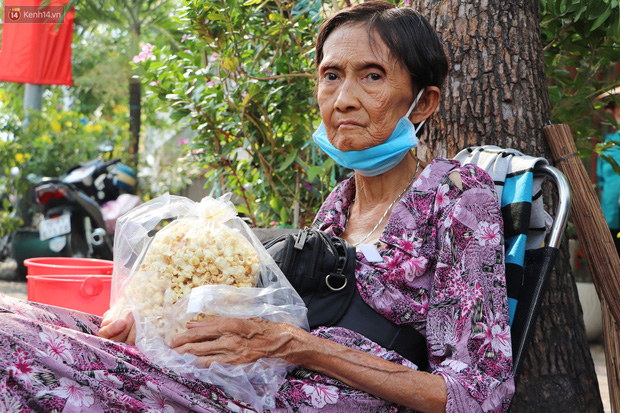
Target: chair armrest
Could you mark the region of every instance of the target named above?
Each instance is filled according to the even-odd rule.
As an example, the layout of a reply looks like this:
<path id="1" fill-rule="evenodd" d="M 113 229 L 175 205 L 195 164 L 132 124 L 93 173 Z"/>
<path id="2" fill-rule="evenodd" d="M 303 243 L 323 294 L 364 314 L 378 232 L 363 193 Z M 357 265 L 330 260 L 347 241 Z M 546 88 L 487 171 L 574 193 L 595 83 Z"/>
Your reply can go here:
<path id="1" fill-rule="evenodd" d="M 564 174 L 556 168 L 548 164 L 538 163 L 534 170 L 534 175 L 544 175 L 550 178 L 554 183 L 558 192 L 558 205 L 556 209 L 553 224 L 547 237 L 547 241 L 546 245 L 558 249 L 566 228 L 571 204 L 571 189 L 568 181 Z"/>

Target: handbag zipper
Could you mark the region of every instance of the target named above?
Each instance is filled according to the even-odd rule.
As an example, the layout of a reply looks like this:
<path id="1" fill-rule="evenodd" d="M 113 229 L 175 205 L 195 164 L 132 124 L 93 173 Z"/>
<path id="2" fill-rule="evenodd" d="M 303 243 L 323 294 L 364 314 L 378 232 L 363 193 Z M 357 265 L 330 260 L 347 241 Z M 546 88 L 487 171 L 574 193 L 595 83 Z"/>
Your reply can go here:
<path id="1" fill-rule="evenodd" d="M 305 245 L 310 228 L 306 226 L 299 234 L 294 245 L 294 248 L 298 250 L 303 250 L 304 245 Z"/>

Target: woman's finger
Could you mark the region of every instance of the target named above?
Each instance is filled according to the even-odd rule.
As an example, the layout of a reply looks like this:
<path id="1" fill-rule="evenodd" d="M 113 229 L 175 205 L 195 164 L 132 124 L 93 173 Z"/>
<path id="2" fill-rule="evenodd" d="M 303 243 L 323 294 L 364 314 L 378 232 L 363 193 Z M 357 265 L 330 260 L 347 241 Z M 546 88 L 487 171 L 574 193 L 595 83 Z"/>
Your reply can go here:
<path id="1" fill-rule="evenodd" d="M 196 343 L 187 343 L 173 349 L 180 354 L 188 353 L 197 357 L 199 365 L 208 367 L 214 362 L 236 365 L 254 362 L 260 358 L 269 357 L 263 349 L 253 349 L 246 340 L 230 334 L 228 334 L 215 340 Z"/>
<path id="2" fill-rule="evenodd" d="M 292 334 L 286 334 L 293 327 L 282 323 L 277 323 L 262 319 L 240 319 L 220 317 L 214 317 L 199 323 L 192 323 L 187 331 L 174 336 L 169 346 L 180 354 L 189 353 L 201 358 L 201 364 L 208 365 L 214 361 L 231 364 L 241 364 L 250 363 L 262 358 L 285 358 L 289 351 L 288 346 L 291 341 Z"/>
<path id="3" fill-rule="evenodd" d="M 207 341 L 214 340 L 222 336 L 230 333 L 241 336 L 248 336 L 250 327 L 248 321 L 249 320 L 234 318 L 215 316 L 217 317 L 209 317 L 204 320 L 196 322 L 190 322 L 186 324 L 187 330 L 173 337 L 171 343 L 171 347 L 177 347 L 187 343 Z"/>
<path id="4" fill-rule="evenodd" d="M 132 316 L 132 321 L 127 338 L 124 341 L 126 344 L 135 345 L 136 339 L 136 327 Z"/>
<path id="5" fill-rule="evenodd" d="M 119 320 L 109 321 L 106 325 L 101 327 L 99 331 L 99 336 L 103 338 L 112 339 L 119 336 L 123 334 L 123 333 L 127 327 L 127 321 L 123 319 L 117 319 Z"/>
<path id="6" fill-rule="evenodd" d="M 170 347 L 175 348 L 190 343 L 200 342 L 214 340 L 222 336 L 224 333 L 221 329 L 209 322 L 202 322 L 198 323 L 191 323 L 187 324 L 188 330 L 176 335 L 171 339 Z"/>
<path id="7" fill-rule="evenodd" d="M 100 325 L 100 328 L 104 327 L 110 324 L 110 323 L 115 320 L 110 316 L 110 311 L 112 310 L 107 310 L 103 315 L 102 317 L 102 321 Z"/>
<path id="8" fill-rule="evenodd" d="M 181 354 L 189 353 L 198 356 L 212 356 L 222 354 L 230 350 L 230 346 L 225 345 L 226 340 L 215 340 L 213 341 L 206 341 L 198 343 L 188 343 L 175 347 L 171 347 L 172 349 Z"/>
<path id="9" fill-rule="evenodd" d="M 135 344 L 135 325 L 132 313 L 128 313 L 124 318 L 111 321 L 106 326 L 102 326 L 99 331 L 99 336 L 117 342 L 123 342 L 129 344 Z"/>
<path id="10" fill-rule="evenodd" d="M 218 354 L 220 355 L 199 356 L 195 362 L 197 365 L 202 366 L 206 368 L 209 368 L 213 362 L 217 362 L 223 364 L 228 364 L 235 365 L 236 360 L 224 354 Z"/>

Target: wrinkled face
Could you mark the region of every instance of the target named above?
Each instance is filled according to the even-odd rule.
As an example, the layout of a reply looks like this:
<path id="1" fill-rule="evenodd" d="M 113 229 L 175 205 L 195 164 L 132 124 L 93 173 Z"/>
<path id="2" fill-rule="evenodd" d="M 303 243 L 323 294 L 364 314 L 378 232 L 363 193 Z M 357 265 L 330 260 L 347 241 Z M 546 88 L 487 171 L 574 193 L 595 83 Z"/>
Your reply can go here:
<path id="1" fill-rule="evenodd" d="M 382 143 L 388 139 L 401 117 L 405 116 L 414 99 L 410 76 L 402 65 L 393 56 L 378 35 L 372 36 L 373 42 L 372 47 L 365 25 L 345 25 L 334 30 L 325 41 L 323 51 L 324 57 L 320 64 L 317 97 L 323 122 L 330 142 L 337 148 L 344 151 L 365 149 Z"/>

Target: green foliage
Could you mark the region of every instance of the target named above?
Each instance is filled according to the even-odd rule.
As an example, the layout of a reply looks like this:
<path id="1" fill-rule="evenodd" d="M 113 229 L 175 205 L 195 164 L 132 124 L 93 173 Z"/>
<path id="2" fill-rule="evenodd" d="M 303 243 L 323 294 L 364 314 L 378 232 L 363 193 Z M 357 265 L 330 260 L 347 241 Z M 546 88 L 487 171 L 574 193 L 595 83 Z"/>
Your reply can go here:
<path id="1" fill-rule="evenodd" d="M 176 25 L 169 15 L 178 5 L 178 0 L 108 0 L 96 2 L 72 0 L 67 7 L 75 6 L 75 24 L 72 59 L 74 86 L 71 91 L 74 98 L 73 109 L 83 113 L 99 111 L 106 117 L 113 116 L 112 107 L 128 102 L 128 84 L 132 74 L 131 60 L 138 52 L 140 47 L 139 43 L 170 44 L 176 47 L 182 36 L 176 31 Z M 147 107 L 143 112 L 148 115 L 154 112 Z M 147 122 L 154 121 L 147 118 Z"/>
<path id="2" fill-rule="evenodd" d="M 0 201 L 0 211 L 8 211 L 4 204 L 7 193 L 27 202 L 20 202 L 20 213 L 27 215 L 32 206 L 30 185 L 27 178 L 29 174 L 40 176 L 61 176 L 70 167 L 91 159 L 98 154 L 97 144 L 106 140 L 115 143 L 116 155 L 126 163 L 131 163 L 127 152 L 129 137 L 128 83 L 132 73 L 131 61 L 139 47 L 139 41 L 178 45 L 182 36 L 175 31 L 178 24 L 172 21 L 170 14 L 177 6 L 177 0 L 109 0 L 93 2 L 73 0 L 66 8 L 77 7 L 72 51 L 74 88 L 48 87 L 42 112 L 30 114 L 30 125 L 26 131 L 23 127 L 23 85 L 12 83 L 0 84 Z M 0 234 L 10 231 L 20 223 L 4 212 L 0 214 Z M 143 125 L 161 125 L 165 123 L 154 117 L 155 110 L 147 105 L 143 110 Z"/>
<path id="3" fill-rule="evenodd" d="M 156 48 L 154 58 L 144 61 L 145 80 L 150 86 L 149 95 L 161 103 L 162 108 L 171 110 L 170 118 L 181 123 L 189 122 L 198 135 L 192 144 L 193 156 L 206 170 L 207 184 L 218 192 L 233 192 L 241 201 L 238 210 L 249 217 L 255 225 L 266 226 L 275 220 L 280 226 L 305 225 L 311 220 L 333 182 L 334 162 L 325 159 L 311 141 L 311 135 L 318 120 L 318 109 L 313 99 L 314 75 L 313 61 L 315 36 L 318 30 L 320 4 L 309 1 L 289 2 L 256 0 L 238 1 L 186 0 L 178 18 L 185 34 L 182 51 L 173 52 L 168 48 Z M 298 205 L 299 220 L 295 220 L 295 205 Z"/>
<path id="4" fill-rule="evenodd" d="M 149 96 L 170 112 L 170 118 L 182 125 L 189 123 L 199 135 L 192 145 L 193 157 L 207 170 L 208 185 L 217 190 L 234 192 L 243 201 L 239 209 L 249 215 L 256 225 L 268 225 L 273 219 L 281 225 L 303 225 L 310 220 L 334 181 L 338 172 L 332 161 L 323 157 L 309 138 L 318 121 L 318 110 L 312 98 L 314 41 L 325 7 L 339 7 L 340 1 L 322 3 L 310 0 L 295 2 L 279 0 L 185 0 L 178 18 L 185 39 L 180 51 L 156 47 L 153 58 L 142 63 L 145 80 L 150 86 Z M 602 133 L 594 117 L 595 97 L 619 80 L 597 79 L 597 75 L 620 60 L 620 8 L 617 0 L 541 0 L 541 25 L 552 110 L 552 122 L 568 123 L 576 133 L 578 147 L 583 151 L 591 150 L 591 139 Z M 293 216 L 293 206 L 299 203 L 301 219 L 297 223 Z"/>
<path id="5" fill-rule="evenodd" d="M 605 100 L 595 101 L 596 96 L 620 83 L 620 79 L 612 75 L 606 76 L 613 64 L 620 61 L 620 6 L 618 0 L 541 0 L 541 26 L 547 76 L 550 81 L 549 92 L 552 105 L 552 122 L 569 124 L 575 133 L 577 146 L 582 155 L 587 155 L 592 149 L 592 138 L 600 141 L 601 131 L 596 121 L 601 119 L 596 113 L 606 104 Z"/>
<path id="6" fill-rule="evenodd" d="M 0 134 L 0 199 L 7 199 L 13 195 L 31 201 L 31 181 L 43 176 L 56 177 L 62 176 L 71 167 L 95 158 L 98 154 L 98 144 L 104 142 L 112 142 L 119 151 L 115 155 L 121 157 L 125 155 L 120 149 L 126 146 L 127 126 L 122 106 L 119 110 L 118 120 L 108 121 L 92 114 L 88 116 L 74 111 L 62 109 L 63 88 L 56 87 L 48 89 L 44 94 L 43 110 L 29 113 L 29 123 L 26 128 L 21 120 L 24 116 L 15 104 L 22 101 L 14 96 L 21 96 L 20 87 L 12 86 L 12 94 L 0 88 L 0 123 L 2 127 Z M 0 233 L 11 225 L 7 217 L 0 217 Z M 33 211 L 19 211 L 24 215 Z"/>
<path id="7" fill-rule="evenodd" d="M 4 236 L 13 232 L 19 228 L 23 224 L 23 220 L 19 217 L 13 214 L 12 207 L 12 202 L 7 198 L 0 200 L 0 237 L 4 237 Z"/>
<path id="8" fill-rule="evenodd" d="M 191 185 L 193 181 L 202 177 L 204 170 L 194 158 L 189 147 L 186 143 L 186 139 L 177 139 L 177 144 L 173 146 L 169 145 L 145 157 L 144 165 L 141 171 L 140 180 L 141 192 L 144 197 L 148 198 L 152 198 L 160 196 L 166 193 L 178 194 Z"/>
<path id="9" fill-rule="evenodd" d="M 74 46 L 72 55 L 74 84 L 72 93 L 75 98 L 74 109 L 84 113 L 92 113 L 99 109 L 104 116 L 113 116 L 113 106 L 127 103 L 128 97 L 128 80 L 131 74 L 130 57 L 127 52 L 127 32 L 119 29 L 115 30 L 100 24 L 93 27 L 87 27 L 77 26 L 73 41 Z"/>

